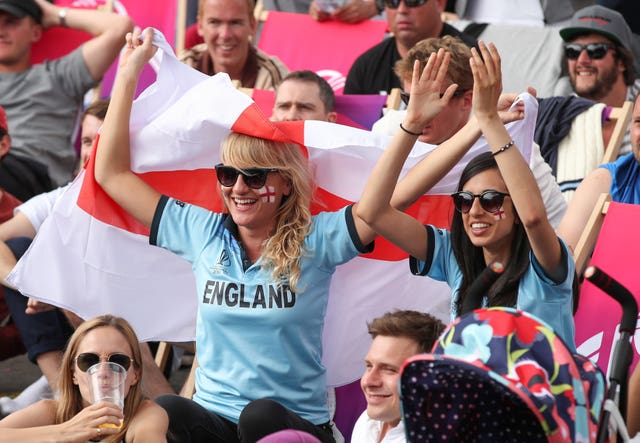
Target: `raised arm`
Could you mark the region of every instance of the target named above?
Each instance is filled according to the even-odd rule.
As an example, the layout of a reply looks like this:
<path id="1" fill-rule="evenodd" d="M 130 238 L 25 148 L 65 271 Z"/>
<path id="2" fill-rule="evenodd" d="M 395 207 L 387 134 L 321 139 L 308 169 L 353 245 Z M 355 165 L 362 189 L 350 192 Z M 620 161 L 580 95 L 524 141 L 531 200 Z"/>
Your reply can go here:
<path id="1" fill-rule="evenodd" d="M 525 228 L 533 253 L 547 275 L 557 282 L 563 278 L 561 262 L 562 256 L 559 242 L 553 228 L 547 219 L 544 204 L 538 186 L 532 173 L 517 147 L 511 146 L 512 140 L 496 110 L 496 104 L 502 88 L 500 56 L 492 43 L 489 48 L 482 42 L 478 42 L 482 57 L 476 49 L 472 47 L 472 57 L 470 61 L 474 79 L 473 112 L 495 158 L 521 222 Z"/>
<path id="2" fill-rule="evenodd" d="M 598 199 L 602 193 L 609 193 L 612 179 L 609 170 L 602 168 L 598 168 L 588 174 L 578 187 L 557 229 L 557 233 L 567 244 L 573 251 L 576 247 L 581 235 L 587 224 L 589 218 Z"/>
<path id="3" fill-rule="evenodd" d="M 419 61 L 414 66 L 410 99 L 406 116 L 401 128 L 396 134 L 374 168 L 359 202 L 356 206 L 356 215 L 365 222 L 378 233 L 415 257 L 424 258 L 426 253 L 426 231 L 419 221 L 391 206 L 391 200 L 400 172 L 421 131 L 440 111 L 449 101 L 458 85 L 450 85 L 441 98 L 440 93 L 447 71 L 450 55 L 441 49 L 438 53 L 431 55 L 422 73 L 419 72 Z M 433 163 L 437 167 L 429 168 L 430 177 L 423 177 L 423 183 L 435 183 L 454 165 L 455 161 L 449 167 L 447 162 L 439 163 L 438 159 L 454 158 L 459 153 L 454 149 L 443 149 L 444 146 L 431 153 L 423 162 L 428 161 L 438 152 Z M 413 199 L 409 196 L 404 198 L 408 202 Z"/>
<path id="4" fill-rule="evenodd" d="M 110 103 L 102 128 L 95 157 L 95 178 L 108 195 L 134 217 L 146 226 L 150 227 L 160 194 L 132 172 L 130 165 L 130 134 L 129 123 L 132 105 L 140 72 L 153 55 L 156 49 L 152 44 L 152 30 L 148 29 L 141 43 L 139 39 L 140 31 L 136 30 L 126 36 L 126 48 L 121 56 L 117 75 L 115 80 Z"/>
<path id="5" fill-rule="evenodd" d="M 82 45 L 82 53 L 86 64 L 94 80 L 100 80 L 104 74 L 114 61 L 122 47 L 126 33 L 133 30 L 133 22 L 129 17 L 110 12 L 106 12 L 90 9 L 79 9 L 55 6 L 50 2 L 43 0 L 36 0 L 43 13 L 43 26 L 46 28 L 54 26 L 65 26 L 69 28 L 87 32 L 95 37 Z M 64 17 L 64 23 L 61 18 L 61 10 Z"/>

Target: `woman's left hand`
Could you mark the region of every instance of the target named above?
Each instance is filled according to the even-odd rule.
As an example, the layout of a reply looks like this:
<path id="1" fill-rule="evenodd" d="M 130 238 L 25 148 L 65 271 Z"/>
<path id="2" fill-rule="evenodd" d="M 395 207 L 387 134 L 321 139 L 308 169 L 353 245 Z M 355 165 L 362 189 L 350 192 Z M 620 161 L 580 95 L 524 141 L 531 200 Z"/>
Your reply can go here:
<path id="1" fill-rule="evenodd" d="M 153 30 L 150 28 L 146 29 L 144 33 L 137 27 L 133 32 L 127 34 L 125 38 L 126 42 L 125 46 L 119 58 L 119 70 L 129 70 L 137 77 L 145 66 L 154 55 L 158 48 L 153 45 Z"/>
<path id="2" fill-rule="evenodd" d="M 502 91 L 501 68 L 501 61 L 497 49 L 493 43 L 490 43 L 488 48 L 482 41 L 479 41 L 480 54 L 476 48 L 471 49 L 472 55 L 470 63 L 474 79 L 473 98 L 473 110 L 474 114 L 477 118 L 497 116 L 497 110 L 498 100 Z"/>
<path id="3" fill-rule="evenodd" d="M 432 53 L 429 58 L 424 70 L 420 74 L 420 62 L 416 59 L 413 69 L 410 97 L 407 107 L 407 112 L 405 124 L 411 125 L 412 130 L 416 129 L 416 132 L 421 132 L 423 128 L 435 118 L 449 102 L 458 87 L 456 83 L 447 87 L 444 93 L 441 92 L 447 74 L 450 58 L 450 54 L 441 48 L 437 53 Z"/>

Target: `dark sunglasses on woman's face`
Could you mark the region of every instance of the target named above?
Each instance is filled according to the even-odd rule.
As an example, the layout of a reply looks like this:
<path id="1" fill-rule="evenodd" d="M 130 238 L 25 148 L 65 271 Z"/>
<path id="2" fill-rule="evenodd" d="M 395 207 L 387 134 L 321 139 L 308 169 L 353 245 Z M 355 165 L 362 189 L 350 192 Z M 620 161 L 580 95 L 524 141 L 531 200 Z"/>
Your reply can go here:
<path id="1" fill-rule="evenodd" d="M 222 164 L 217 164 L 215 168 L 218 181 L 222 186 L 229 187 L 234 186 L 239 175 L 242 175 L 244 182 L 249 188 L 256 189 L 262 188 L 265 184 L 269 173 L 278 171 L 278 169 L 270 168 L 260 168 L 238 169 L 230 166 L 226 166 Z"/>
<path id="2" fill-rule="evenodd" d="M 85 372 L 92 366 L 100 362 L 101 360 L 100 355 L 93 353 L 80 353 L 75 359 L 77 367 L 83 372 Z M 126 370 L 128 370 L 132 362 L 132 358 L 127 355 L 119 353 L 115 353 L 110 355 L 105 361 L 118 364 Z"/>
<path id="3" fill-rule="evenodd" d="M 583 50 L 586 50 L 588 57 L 593 60 L 597 60 L 601 59 L 605 57 L 609 49 L 614 49 L 616 46 L 606 43 L 591 43 L 586 45 L 576 44 L 564 44 L 564 50 L 566 58 L 570 60 L 575 60 L 579 57 Z"/>
<path id="4" fill-rule="evenodd" d="M 384 0 L 386 7 L 387 7 L 391 9 L 396 9 L 400 6 L 400 1 L 404 1 L 405 5 L 410 8 L 421 6 L 427 3 L 428 0 Z"/>
<path id="5" fill-rule="evenodd" d="M 404 91 L 400 91 L 400 95 L 402 102 L 407 106 L 410 99 L 410 93 Z M 453 93 L 452 98 L 457 98 L 463 95 L 465 91 L 460 89 L 458 89 Z M 444 97 L 444 93 L 440 93 L 440 98 Z"/>
<path id="6" fill-rule="evenodd" d="M 475 194 L 465 191 L 460 191 L 453 194 L 451 196 L 453 200 L 456 210 L 464 214 L 468 213 L 473 205 L 475 198 L 479 199 L 482 209 L 491 213 L 495 213 L 499 211 L 503 204 L 505 196 L 509 196 L 509 194 L 493 190 L 487 190 L 479 194 Z"/>

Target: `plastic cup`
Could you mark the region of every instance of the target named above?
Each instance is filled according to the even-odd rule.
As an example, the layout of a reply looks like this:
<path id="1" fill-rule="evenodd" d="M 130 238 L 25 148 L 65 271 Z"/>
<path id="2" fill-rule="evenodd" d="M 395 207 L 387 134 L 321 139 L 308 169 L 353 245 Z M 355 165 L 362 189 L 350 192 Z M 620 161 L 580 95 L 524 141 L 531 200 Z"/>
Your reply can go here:
<path id="1" fill-rule="evenodd" d="M 103 401 L 115 403 L 122 411 L 124 407 L 125 383 L 127 372 L 124 367 L 118 364 L 110 362 L 101 362 L 92 366 L 87 370 L 87 374 L 91 396 L 91 403 L 97 403 Z M 122 427 L 122 422 L 118 425 L 107 423 L 100 425 L 101 428 L 118 428 Z"/>

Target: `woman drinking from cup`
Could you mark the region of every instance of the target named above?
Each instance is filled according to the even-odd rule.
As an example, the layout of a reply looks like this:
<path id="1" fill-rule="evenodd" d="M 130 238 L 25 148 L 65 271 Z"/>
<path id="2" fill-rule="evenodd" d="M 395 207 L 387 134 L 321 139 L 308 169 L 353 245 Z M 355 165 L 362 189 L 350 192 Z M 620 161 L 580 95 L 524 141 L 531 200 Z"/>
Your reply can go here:
<path id="1" fill-rule="evenodd" d="M 126 320 L 109 315 L 104 315 L 83 323 L 76 330 L 70 339 L 63 358 L 59 380 L 59 394 L 56 399 L 45 399 L 13 414 L 0 421 L 0 442 L 46 442 L 83 443 L 89 440 L 98 441 L 133 443 L 166 441 L 168 419 L 164 410 L 150 400 L 143 399 L 141 382 L 142 376 L 141 356 L 137 336 Z M 124 373 L 124 409 L 109 401 L 101 401 L 92 404 L 92 398 L 89 371 L 112 371 L 111 367 Z"/>

